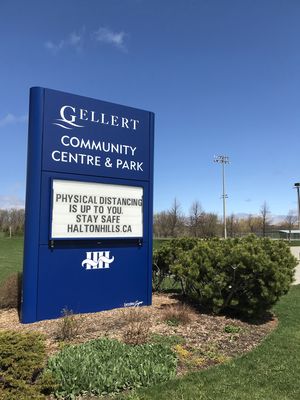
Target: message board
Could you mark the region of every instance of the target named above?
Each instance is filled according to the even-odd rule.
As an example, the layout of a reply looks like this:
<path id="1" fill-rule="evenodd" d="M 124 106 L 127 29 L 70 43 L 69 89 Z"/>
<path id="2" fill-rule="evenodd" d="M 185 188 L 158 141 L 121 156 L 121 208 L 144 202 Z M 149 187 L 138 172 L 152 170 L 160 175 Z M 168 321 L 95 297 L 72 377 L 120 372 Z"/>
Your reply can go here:
<path id="1" fill-rule="evenodd" d="M 51 239 L 90 238 L 141 238 L 143 234 L 143 188 L 121 185 L 113 185 L 109 184 L 59 180 L 55 179 L 53 183 Z"/>
<path id="2" fill-rule="evenodd" d="M 60 317 L 65 308 L 75 313 L 93 312 L 115 308 L 151 304 L 152 294 L 152 231 L 154 114 L 148 111 L 48 89 L 36 87 L 31 89 L 30 93 L 25 230 L 21 319 L 24 324 L 40 320 Z"/>

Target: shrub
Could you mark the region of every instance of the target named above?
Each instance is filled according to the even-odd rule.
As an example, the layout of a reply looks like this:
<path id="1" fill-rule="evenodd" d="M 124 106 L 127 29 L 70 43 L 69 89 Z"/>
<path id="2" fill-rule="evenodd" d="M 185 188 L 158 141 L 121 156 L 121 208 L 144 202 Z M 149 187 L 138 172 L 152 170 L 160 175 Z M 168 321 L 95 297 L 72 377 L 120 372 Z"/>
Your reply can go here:
<path id="1" fill-rule="evenodd" d="M 57 339 L 64 341 L 68 341 L 73 339 L 79 334 L 80 328 L 81 316 L 75 316 L 71 310 L 66 309 L 68 308 L 64 308 L 62 312 L 62 317 L 58 320 L 57 333 Z"/>
<path id="2" fill-rule="evenodd" d="M 29 399 L 36 400 L 45 398 L 44 394 L 48 394 L 55 387 L 54 382 L 50 373 L 45 374 L 43 378 L 40 376 L 45 364 L 45 342 L 44 337 L 38 334 L 32 333 L 21 334 L 15 332 L 5 331 L 0 333 L 0 398 L 4 400 L 27 400 Z"/>
<path id="3" fill-rule="evenodd" d="M 1 283 L 0 288 L 0 308 L 17 308 L 19 304 L 20 294 L 20 286 L 21 288 L 20 281 L 21 277 L 19 273 L 15 273 L 10 275 Z"/>
<path id="4" fill-rule="evenodd" d="M 123 390 L 154 384 L 167 380 L 175 376 L 177 361 L 177 357 L 169 347 L 158 344 L 146 344 L 138 346 L 130 346 L 123 343 L 105 338 L 95 340 L 76 346 L 67 346 L 59 353 L 49 359 L 48 366 L 49 370 L 54 374 L 59 384 L 59 388 L 56 394 L 68 399 L 84 393 L 99 395 L 103 395 L 116 392 Z"/>
<path id="5" fill-rule="evenodd" d="M 291 254 L 288 246 L 284 242 L 267 239 L 260 239 L 253 235 L 240 239 L 234 239 L 201 241 L 190 251 L 177 253 L 177 259 L 172 263 L 171 270 L 177 278 L 181 280 L 186 294 L 199 304 L 217 313 L 222 312 L 233 311 L 244 316 L 259 316 L 271 308 L 281 296 L 287 293 L 292 282 L 297 261 Z"/>
<path id="6" fill-rule="evenodd" d="M 191 320 L 191 315 L 192 311 L 191 308 L 184 304 L 180 303 L 168 306 L 162 311 L 162 319 L 169 325 L 171 325 L 176 326 L 180 324 L 184 325 L 189 323 Z"/>
<path id="7" fill-rule="evenodd" d="M 161 290 L 161 286 L 165 278 L 171 274 L 170 266 L 174 264 L 182 251 L 188 251 L 195 247 L 199 240 L 195 238 L 180 238 L 178 239 L 173 239 L 163 244 L 157 249 L 153 253 L 153 259 L 152 278 L 153 290 L 157 291 Z M 180 278 L 178 277 L 179 281 L 181 282 Z"/>
<path id="8" fill-rule="evenodd" d="M 143 344 L 147 341 L 149 333 L 150 325 L 146 315 L 142 311 L 139 307 L 131 307 L 133 308 L 126 309 L 123 314 L 123 320 L 125 324 L 123 335 L 123 341 L 128 344 L 135 345 Z"/>

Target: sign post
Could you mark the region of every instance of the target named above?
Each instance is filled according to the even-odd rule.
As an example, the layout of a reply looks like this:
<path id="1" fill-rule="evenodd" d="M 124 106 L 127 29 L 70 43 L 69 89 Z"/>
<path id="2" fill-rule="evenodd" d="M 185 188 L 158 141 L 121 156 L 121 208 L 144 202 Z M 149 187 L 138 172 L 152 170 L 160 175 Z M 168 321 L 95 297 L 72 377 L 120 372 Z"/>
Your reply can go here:
<path id="1" fill-rule="evenodd" d="M 24 323 L 61 316 L 62 311 L 67 308 L 75 313 L 92 312 L 133 305 L 150 305 L 151 301 L 153 172 L 154 113 L 43 88 L 31 88 L 30 103 L 26 203 L 22 309 L 21 318 Z"/>

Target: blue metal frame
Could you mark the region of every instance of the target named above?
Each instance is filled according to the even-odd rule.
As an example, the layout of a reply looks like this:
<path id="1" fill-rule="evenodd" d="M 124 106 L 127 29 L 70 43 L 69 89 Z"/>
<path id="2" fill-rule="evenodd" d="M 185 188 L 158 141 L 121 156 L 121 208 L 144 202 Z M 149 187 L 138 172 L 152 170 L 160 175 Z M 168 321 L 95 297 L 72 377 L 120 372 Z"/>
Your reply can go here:
<path id="1" fill-rule="evenodd" d="M 27 173 L 26 196 L 26 209 L 24 251 L 23 274 L 22 309 L 22 315 L 26 322 L 34 322 L 36 319 L 37 297 L 38 272 L 39 239 L 40 217 L 40 202 L 41 180 L 42 148 L 42 137 L 40 133 L 43 125 L 43 113 L 44 91 L 40 88 L 31 89 L 30 94 L 29 121 L 30 121 L 29 130 L 32 133 L 28 137 Z M 37 171 L 33 175 L 31 171 Z"/>
<path id="2" fill-rule="evenodd" d="M 75 313 L 90 312 L 119 307 L 139 301 L 144 305 L 150 305 L 152 297 L 152 241 L 154 117 L 153 113 L 101 101 L 42 88 L 32 88 L 30 92 L 30 108 L 28 150 L 25 233 L 22 306 L 21 317 L 23 324 L 43 319 L 59 317 L 63 308 L 72 309 Z M 52 199 L 53 179 L 115 184 L 120 185 L 143 187 L 143 238 L 100 238 L 56 239 L 51 237 Z M 73 104 L 80 108 L 93 110 L 98 108 L 109 115 L 127 115 L 140 121 L 141 129 L 130 134 L 121 128 L 102 126 L 86 122 L 86 126 L 69 134 L 80 138 L 85 138 L 129 145 L 136 148 L 136 154 L 123 155 L 124 161 L 139 158 L 145 169 L 138 171 L 125 170 L 98 168 L 88 165 L 79 166 L 61 162 L 54 162 L 51 158 L 52 149 L 69 150 L 62 147 L 62 136 L 67 134 L 52 122 L 58 117 L 58 109 L 65 104 Z M 81 262 L 88 253 L 102 254 L 106 250 L 115 258 L 110 268 L 99 270 L 83 270 Z M 108 153 L 114 162 L 117 155 Z M 88 154 L 89 150 L 81 149 L 81 153 Z"/>

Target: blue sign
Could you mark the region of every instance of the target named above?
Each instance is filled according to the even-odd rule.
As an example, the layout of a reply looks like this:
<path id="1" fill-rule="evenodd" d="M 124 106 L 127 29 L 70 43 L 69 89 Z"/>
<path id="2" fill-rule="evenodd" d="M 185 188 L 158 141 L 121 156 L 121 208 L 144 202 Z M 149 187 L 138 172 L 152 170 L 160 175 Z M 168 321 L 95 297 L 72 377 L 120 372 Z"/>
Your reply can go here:
<path id="1" fill-rule="evenodd" d="M 120 307 L 151 304 L 152 229 L 154 113 L 43 88 L 31 88 L 30 100 L 27 179 L 22 311 L 21 318 L 24 323 L 59 317 L 65 308 L 75 313 L 92 312 Z"/>

